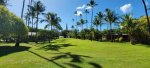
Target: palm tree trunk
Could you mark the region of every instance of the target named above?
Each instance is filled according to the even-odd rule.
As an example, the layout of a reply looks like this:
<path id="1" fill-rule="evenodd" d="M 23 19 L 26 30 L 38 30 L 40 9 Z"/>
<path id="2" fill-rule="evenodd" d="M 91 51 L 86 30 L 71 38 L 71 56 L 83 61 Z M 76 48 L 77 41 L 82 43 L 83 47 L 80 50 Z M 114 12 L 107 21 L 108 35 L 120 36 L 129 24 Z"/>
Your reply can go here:
<path id="1" fill-rule="evenodd" d="M 33 15 L 32 17 L 32 28 L 31 26 L 32 30 L 33 30 Z M 33 32 L 33 31 L 31 31 L 31 37 Z"/>
<path id="2" fill-rule="evenodd" d="M 26 0 L 23 0 L 22 12 L 21 13 L 21 18 L 23 18 L 24 9 L 25 1 Z"/>
<path id="3" fill-rule="evenodd" d="M 100 25 L 100 32 L 102 31 L 102 27 L 101 29 L 102 25 Z"/>
<path id="4" fill-rule="evenodd" d="M 142 0 L 144 7 L 145 11 L 148 24 L 147 27 L 148 25 L 148 31 L 150 34 L 150 23 L 148 15 L 147 7 L 145 1 L 146 0 Z"/>
<path id="5" fill-rule="evenodd" d="M 88 23 L 87 16 L 87 12 L 86 14 L 86 27 L 88 30 Z"/>
<path id="6" fill-rule="evenodd" d="M 96 25 L 97 30 L 98 32 L 98 25 Z"/>
<path id="7" fill-rule="evenodd" d="M 26 26 L 28 21 L 26 17 Z"/>
<path id="8" fill-rule="evenodd" d="M 38 43 L 38 15 L 39 15 L 37 11 L 37 17 L 36 28 L 36 43 Z"/>
<path id="9" fill-rule="evenodd" d="M 82 25 L 82 31 L 83 29 L 83 23 Z"/>
<path id="10" fill-rule="evenodd" d="M 95 8 L 92 8 L 92 12 L 91 21 L 91 29 L 93 25 L 93 9 Z"/>
<path id="11" fill-rule="evenodd" d="M 107 30 L 109 30 L 109 23 L 107 23 Z"/>
<path id="12" fill-rule="evenodd" d="M 28 26 L 27 24 L 28 28 L 30 23 L 30 18 L 28 18 Z"/>
<path id="13" fill-rule="evenodd" d="M 51 32 L 52 30 L 52 22 L 51 24 Z"/>
<path id="14" fill-rule="evenodd" d="M 110 21 L 110 30 L 111 42 L 113 42 L 112 35 L 112 23 Z"/>
<path id="15" fill-rule="evenodd" d="M 15 47 L 19 47 L 20 45 L 20 38 L 21 37 L 17 36 Z"/>

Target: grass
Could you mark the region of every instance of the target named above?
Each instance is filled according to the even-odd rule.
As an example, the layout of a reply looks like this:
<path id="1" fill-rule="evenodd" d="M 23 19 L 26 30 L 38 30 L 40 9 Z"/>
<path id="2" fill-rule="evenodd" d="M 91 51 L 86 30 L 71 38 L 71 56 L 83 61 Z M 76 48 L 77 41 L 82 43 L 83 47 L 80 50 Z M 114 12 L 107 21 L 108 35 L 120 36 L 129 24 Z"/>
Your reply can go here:
<path id="1" fill-rule="evenodd" d="M 21 47 L 15 48 L 17 47 L 11 47 L 14 45 L 13 43 L 9 44 L 0 44 L 0 68 L 149 68 L 150 66 L 150 48 L 149 46 L 140 44 L 136 45 L 130 45 L 130 43 L 121 43 L 103 42 L 99 42 L 86 40 L 68 39 L 57 39 L 59 40 L 52 41 L 51 44 L 45 43 L 41 43 L 37 44 L 33 43 L 25 44 L 24 42 Z"/>

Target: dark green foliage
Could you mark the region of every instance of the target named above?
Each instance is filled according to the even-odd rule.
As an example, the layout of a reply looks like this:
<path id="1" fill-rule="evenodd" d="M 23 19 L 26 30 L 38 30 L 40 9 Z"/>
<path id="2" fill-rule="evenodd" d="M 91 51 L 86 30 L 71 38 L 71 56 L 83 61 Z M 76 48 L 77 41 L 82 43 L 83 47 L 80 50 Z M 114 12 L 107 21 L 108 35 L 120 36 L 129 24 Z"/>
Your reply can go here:
<path id="1" fill-rule="evenodd" d="M 1 16 L 0 19 L 1 20 L 0 25 L 0 33 L 3 37 L 4 38 L 8 39 L 9 38 L 11 37 L 12 38 L 15 40 L 16 40 L 17 47 L 18 45 L 19 47 L 20 39 L 21 39 L 25 37 L 26 37 L 26 36 L 28 33 L 28 29 L 25 25 L 22 19 L 18 17 L 12 13 L 6 8 L 4 6 L 0 6 L 0 11 L 1 9 L 0 16 Z"/>
<path id="2" fill-rule="evenodd" d="M 6 6 L 7 5 L 7 1 L 9 0 L 0 0 L 0 5 Z"/>

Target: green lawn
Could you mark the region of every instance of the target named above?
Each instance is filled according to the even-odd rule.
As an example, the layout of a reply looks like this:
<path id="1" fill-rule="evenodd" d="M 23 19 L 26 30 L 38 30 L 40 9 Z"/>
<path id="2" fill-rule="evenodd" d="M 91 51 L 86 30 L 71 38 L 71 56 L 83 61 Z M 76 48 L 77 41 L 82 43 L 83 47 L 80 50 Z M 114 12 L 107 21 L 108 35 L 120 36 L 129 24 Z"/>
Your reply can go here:
<path id="1" fill-rule="evenodd" d="M 119 43 L 103 42 L 99 42 L 86 40 L 66 39 L 57 39 L 59 40 L 52 41 L 51 44 L 45 43 L 41 43 L 37 44 L 33 43 L 26 44 L 22 44 L 21 47 L 15 48 L 17 47 L 11 47 L 15 44 L 0 44 L 0 68 L 150 68 L 150 47 L 145 45 L 140 44 L 136 45 L 130 45 L 130 43 Z"/>

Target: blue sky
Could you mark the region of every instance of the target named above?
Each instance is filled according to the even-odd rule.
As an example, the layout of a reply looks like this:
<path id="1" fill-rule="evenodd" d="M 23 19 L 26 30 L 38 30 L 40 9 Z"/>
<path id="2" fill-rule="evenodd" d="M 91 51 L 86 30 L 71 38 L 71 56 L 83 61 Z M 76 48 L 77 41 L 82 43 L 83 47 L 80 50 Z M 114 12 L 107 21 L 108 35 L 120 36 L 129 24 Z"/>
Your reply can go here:
<path id="1" fill-rule="evenodd" d="M 81 7 L 85 4 L 89 3 L 90 0 L 41 0 L 44 5 L 46 6 L 46 11 L 44 12 L 54 12 L 58 14 L 58 16 L 62 18 L 62 20 L 61 24 L 64 29 L 65 27 L 65 26 L 67 23 L 70 28 L 73 23 L 72 24 L 72 19 L 75 18 L 75 15 L 73 14 L 77 7 Z M 124 13 L 129 13 L 129 12 L 133 14 L 133 17 L 137 18 L 141 16 L 145 15 L 143 5 L 141 1 L 142 0 L 94 0 L 97 2 L 98 6 L 95 7 L 94 14 L 95 14 L 100 11 L 103 12 L 107 8 L 109 8 L 114 11 L 119 15 L 126 14 Z M 24 0 L 10 0 L 9 3 L 8 9 L 17 15 L 17 16 L 21 16 L 22 1 Z M 46 23 L 44 23 L 39 25 L 39 28 L 43 29 Z M 147 5 L 149 6 L 150 0 L 146 0 Z M 122 7 L 123 7 L 124 12 L 119 9 Z M 27 6 L 25 6 L 25 11 L 26 13 Z M 26 5 L 28 4 L 28 0 L 26 0 Z M 89 19 L 91 14 L 91 12 L 88 17 Z M 107 28 L 104 25 L 103 29 Z M 90 22 L 90 19 L 89 20 Z"/>

